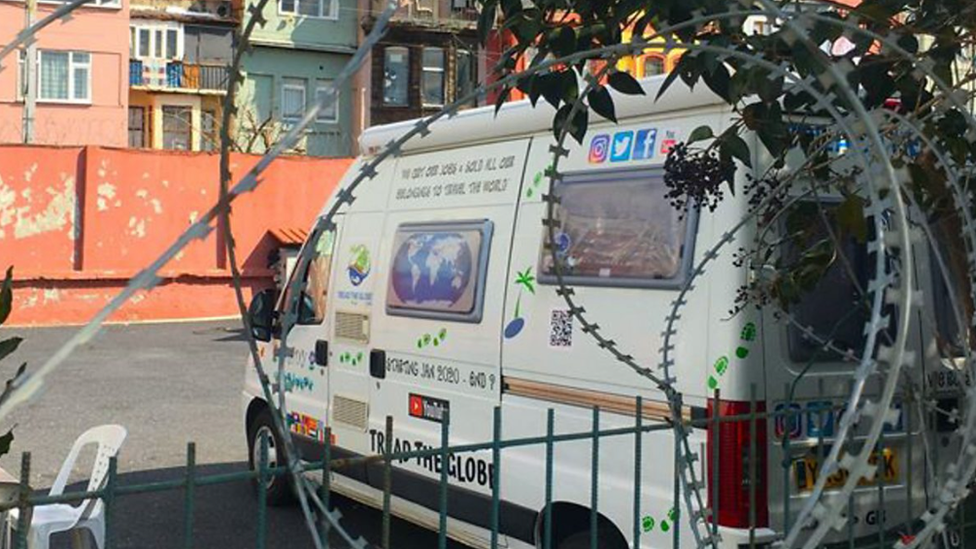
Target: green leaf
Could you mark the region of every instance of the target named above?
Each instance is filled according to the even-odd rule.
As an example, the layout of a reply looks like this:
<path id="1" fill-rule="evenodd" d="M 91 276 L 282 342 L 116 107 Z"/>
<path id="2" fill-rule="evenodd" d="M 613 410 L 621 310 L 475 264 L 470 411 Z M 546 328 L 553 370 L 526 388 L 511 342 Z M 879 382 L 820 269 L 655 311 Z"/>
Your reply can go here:
<path id="1" fill-rule="evenodd" d="M 853 236 L 861 243 L 866 242 L 868 231 L 867 222 L 864 216 L 864 200 L 856 195 L 848 195 L 844 201 L 836 210 L 836 217 L 839 227 L 844 234 L 849 234 Z"/>
<path id="2" fill-rule="evenodd" d="M 586 132 L 588 123 L 588 112 L 585 108 L 581 108 L 573 117 L 572 121 L 568 121 L 570 112 L 572 111 L 573 104 L 565 104 L 559 109 L 554 117 L 552 129 L 555 139 L 558 141 L 564 126 L 568 126 L 568 133 L 581 145 Z"/>
<path id="3" fill-rule="evenodd" d="M 679 69 L 688 57 L 689 56 L 682 56 L 677 65 L 667 76 L 655 97 L 655 101 L 657 101 L 679 76 Z"/>
<path id="4" fill-rule="evenodd" d="M 485 0 L 480 11 L 477 24 L 477 35 L 482 46 L 486 46 L 488 37 L 495 23 L 497 7 L 497 2 L 493 0 Z"/>
<path id="5" fill-rule="evenodd" d="M 508 99 L 511 93 L 511 87 L 505 85 L 500 91 L 498 97 L 496 98 L 495 105 L 494 113 L 496 117 L 500 109 L 505 103 Z"/>
<path id="6" fill-rule="evenodd" d="M 723 64 L 719 64 L 710 72 L 706 71 L 702 76 L 708 88 L 727 102 L 731 102 L 730 84 L 731 78 L 727 68 Z"/>
<path id="7" fill-rule="evenodd" d="M 0 457 L 10 452 L 11 447 L 14 439 L 13 429 L 9 429 L 7 433 L 0 437 Z"/>
<path id="8" fill-rule="evenodd" d="M 566 103 L 575 102 L 579 94 L 579 83 L 576 72 L 572 69 L 568 69 L 559 73 L 562 81 L 560 87 L 562 100 Z"/>
<path id="9" fill-rule="evenodd" d="M 18 347 L 22 341 L 22 337 L 14 337 L 1 341 L 0 342 L 0 359 L 4 358 L 15 351 Z"/>
<path id="10" fill-rule="evenodd" d="M 733 133 L 722 135 L 720 148 L 722 152 L 727 153 L 740 161 L 746 166 L 751 168 L 751 157 L 749 149 L 745 141 L 738 135 Z"/>
<path id="11" fill-rule="evenodd" d="M 26 370 L 27 364 L 26 362 L 21 364 L 14 376 L 6 381 L 4 389 L 2 393 L 0 393 L 0 404 L 6 401 L 9 395 L 12 391 L 14 382 L 21 378 L 24 374 Z"/>
<path id="12" fill-rule="evenodd" d="M 590 90 L 587 95 L 588 104 L 596 113 L 604 118 L 616 123 L 615 108 L 612 98 L 608 90 L 603 86 L 599 86 Z"/>
<path id="13" fill-rule="evenodd" d="M 628 73 L 621 71 L 611 73 L 608 77 L 608 84 L 616 91 L 629 95 L 645 95 L 643 88 L 635 78 Z"/>
<path id="14" fill-rule="evenodd" d="M 714 137 L 713 131 L 710 126 L 706 125 L 702 125 L 694 129 L 691 133 L 687 141 L 687 144 L 691 144 L 695 142 L 704 140 L 709 139 Z"/>
<path id="15" fill-rule="evenodd" d="M 563 97 L 563 78 L 561 73 L 553 72 L 548 72 L 540 76 L 537 80 L 537 86 L 543 96 L 553 107 L 558 109 Z"/>
<path id="16" fill-rule="evenodd" d="M 0 324 L 3 324 L 7 319 L 12 309 L 12 284 L 13 268 L 12 266 L 7 269 L 5 278 L 0 289 Z"/>
<path id="17" fill-rule="evenodd" d="M 577 42 L 575 32 L 570 26 L 560 26 L 550 32 L 548 40 L 549 40 L 550 48 L 556 57 L 564 57 L 575 53 L 576 46 Z"/>

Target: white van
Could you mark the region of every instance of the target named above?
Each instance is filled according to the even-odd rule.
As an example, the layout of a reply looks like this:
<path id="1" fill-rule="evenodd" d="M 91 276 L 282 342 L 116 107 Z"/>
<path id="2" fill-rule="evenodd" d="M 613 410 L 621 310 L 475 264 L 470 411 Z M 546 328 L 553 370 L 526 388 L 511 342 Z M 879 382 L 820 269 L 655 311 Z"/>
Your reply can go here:
<path id="1" fill-rule="evenodd" d="M 313 260 L 305 273 L 307 287 L 298 321 L 286 338 L 293 350 L 280 383 L 287 393 L 287 420 L 305 460 L 321 460 L 326 425 L 331 428 L 336 456 L 371 456 L 382 452 L 386 417 L 394 417 L 393 451 L 439 448 L 444 411 L 450 414 L 450 445 L 491 442 L 494 409 L 500 406 L 504 440 L 546 435 L 548 409 L 554 410 L 556 434 L 590 431 L 594 405 L 601 408 L 600 429 L 634 426 L 635 396 L 643 397 L 645 424 L 666 421 L 666 398 L 649 381 L 612 357 L 575 323 L 557 289 L 544 233 L 553 110 L 519 101 L 502 107 L 473 109 L 432 125 L 430 135 L 410 141 L 401 155 L 380 165 L 377 176 L 357 189 L 355 202 L 335 218 L 336 228 L 313 243 Z M 646 96 L 614 96 L 619 124 L 593 119 L 583 146 L 568 140 L 569 156 L 560 162 L 558 252 L 570 268 L 565 278 L 589 317 L 640 365 L 658 366 L 666 315 L 695 264 L 747 212 L 746 168 L 739 165 L 736 196 L 728 196 L 714 212 L 678 212 L 664 198 L 663 164 L 670 148 L 706 123 L 718 134 L 732 122 L 731 108 L 701 85 L 690 91 L 678 82 L 655 102 L 663 77 L 643 80 Z M 720 444 L 700 428 L 691 437 L 699 480 L 719 471 L 720 487 L 711 482 L 706 494 L 717 499 L 722 547 L 738 547 L 753 542 L 770 545 L 785 528 L 784 507 L 794 520 L 817 476 L 820 441 L 829 445 L 853 368 L 774 316 L 771 307 L 728 315 L 749 271 L 733 263 L 733 251 L 752 242 L 755 228 L 745 227 L 696 283 L 676 325 L 675 372 L 688 417 L 709 418 L 715 389 L 719 389 L 723 416 L 750 412 L 750 394 L 755 387 L 758 412 L 783 410 L 790 384 L 799 377 L 789 419 L 762 421 L 753 440 L 744 424 L 723 424 Z M 488 547 L 492 485 L 500 482 L 502 546 L 541 547 L 546 448 L 539 444 L 503 450 L 500 475 L 494 475 L 491 451 L 459 454 L 451 459 L 448 535 L 474 547 Z M 639 529 L 641 547 L 672 547 L 674 536 L 675 441 L 670 428 L 644 434 L 639 524 L 634 525 L 634 435 L 602 438 L 599 449 L 599 546 L 624 549 Z M 925 455 L 918 436 L 919 417 L 910 406 L 883 436 L 883 509 L 876 480 L 856 490 L 850 512 L 852 528 L 835 536 L 876 536 L 879 529 L 897 531 L 926 505 Z M 555 444 L 552 546 L 559 549 L 589 547 L 591 445 L 587 440 Z M 437 529 L 439 460 L 424 458 L 394 465 L 392 513 Z M 827 331 L 849 309 L 855 286 L 845 277 L 828 275 L 814 296 L 792 309 L 801 321 Z M 382 468 L 374 462 L 344 469 L 334 476 L 333 490 L 375 506 L 381 506 Z M 244 392 L 244 416 L 253 466 L 259 433 L 270 433 L 270 416 L 253 368 L 248 366 Z M 360 141 L 365 155 L 352 166 L 340 187 L 353 179 L 362 163 L 413 126 L 408 122 L 367 129 Z M 854 317 L 834 337 L 860 351 L 863 318 Z M 748 446 L 759 448 L 755 507 L 750 510 Z M 860 279 L 870 274 L 863 245 L 848 249 Z M 920 350 L 934 329 L 920 321 L 910 346 Z M 260 343 L 268 373 L 276 370 L 274 342 Z M 687 519 L 680 518 L 677 531 L 687 544 L 693 539 Z M 271 483 L 271 500 L 287 497 L 286 484 Z M 271 339 L 266 316 L 257 315 L 258 335 Z M 928 260 L 918 251 L 917 265 Z"/>

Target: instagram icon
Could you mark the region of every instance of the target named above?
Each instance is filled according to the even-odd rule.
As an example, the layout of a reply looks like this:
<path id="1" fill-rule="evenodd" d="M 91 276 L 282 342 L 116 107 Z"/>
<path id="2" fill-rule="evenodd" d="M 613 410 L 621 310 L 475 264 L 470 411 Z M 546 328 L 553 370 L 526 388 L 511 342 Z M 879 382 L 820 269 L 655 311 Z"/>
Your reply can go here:
<path id="1" fill-rule="evenodd" d="M 610 136 L 607 134 L 600 134 L 593 137 L 589 153 L 589 163 L 595 164 L 604 162 L 608 156 L 610 140 Z"/>

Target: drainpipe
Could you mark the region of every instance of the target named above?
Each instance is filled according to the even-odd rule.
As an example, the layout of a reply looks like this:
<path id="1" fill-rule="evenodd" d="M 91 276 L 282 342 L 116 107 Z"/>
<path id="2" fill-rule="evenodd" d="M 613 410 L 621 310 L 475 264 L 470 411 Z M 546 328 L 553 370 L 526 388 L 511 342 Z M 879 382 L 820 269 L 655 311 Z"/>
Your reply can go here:
<path id="1" fill-rule="evenodd" d="M 37 93 L 36 78 L 34 74 L 37 61 L 36 41 L 32 40 L 28 44 L 24 64 L 24 80 L 23 84 L 26 88 L 23 116 L 23 141 L 26 145 L 34 142 L 34 122 Z M 26 0 L 25 5 L 25 28 L 29 28 L 34 22 L 36 11 L 36 0 Z"/>

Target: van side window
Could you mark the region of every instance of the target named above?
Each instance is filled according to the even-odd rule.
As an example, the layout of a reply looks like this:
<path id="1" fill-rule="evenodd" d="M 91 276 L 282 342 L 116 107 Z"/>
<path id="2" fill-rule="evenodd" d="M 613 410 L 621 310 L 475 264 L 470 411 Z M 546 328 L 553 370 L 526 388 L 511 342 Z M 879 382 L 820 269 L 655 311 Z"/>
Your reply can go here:
<path id="1" fill-rule="evenodd" d="M 797 322 L 810 328 L 820 338 L 833 340 L 833 345 L 845 351 L 851 350 L 857 355 L 861 354 L 865 341 L 864 326 L 869 317 L 869 304 L 858 288 L 866 290 L 870 274 L 874 269 L 865 242 L 860 242 L 852 235 L 844 235 L 835 217 L 838 204 L 820 203 L 833 232 L 840 240 L 840 245 L 820 279 L 813 287 L 801 290 L 798 302 L 789 306 L 789 312 Z M 828 252 L 832 249 L 832 241 L 816 204 L 812 202 L 800 202 L 784 219 L 785 244 L 783 258 L 790 265 L 802 258 Z M 790 322 L 787 329 L 789 356 L 791 361 L 800 363 L 813 362 L 836 362 L 841 359 L 836 353 L 824 351 L 818 342 L 806 337 L 803 330 Z M 840 257 L 840 253 L 846 258 L 851 270 L 849 271 Z"/>
<path id="2" fill-rule="evenodd" d="M 314 325 L 321 324 L 325 316 L 335 237 L 335 233 L 331 231 L 323 231 L 314 244 L 311 259 L 304 274 L 305 284 L 299 302 L 299 307 L 297 323 L 303 325 Z M 286 291 L 286 304 L 290 302 L 290 286 Z"/>
<path id="3" fill-rule="evenodd" d="M 433 318 L 466 322 L 481 322 L 486 270 L 493 224 L 487 220 L 475 221 L 415 224 L 403 224 L 398 227 L 394 239 L 386 303 L 387 314 L 423 318 Z"/>
<path id="4" fill-rule="evenodd" d="M 678 287 L 690 267 L 693 213 L 676 211 L 667 200 L 662 168 L 636 170 L 590 172 L 565 175 L 554 191 L 559 200 L 556 217 L 560 223 L 553 240 L 562 276 L 571 284 L 636 287 Z M 556 283 L 552 253 L 544 244 L 550 240 L 547 227 L 543 235 L 539 269 L 541 283 Z"/>

